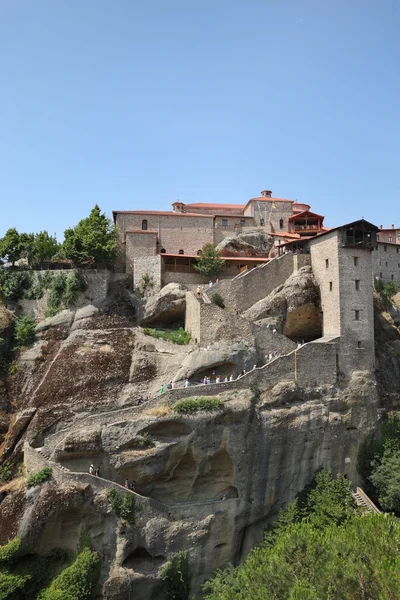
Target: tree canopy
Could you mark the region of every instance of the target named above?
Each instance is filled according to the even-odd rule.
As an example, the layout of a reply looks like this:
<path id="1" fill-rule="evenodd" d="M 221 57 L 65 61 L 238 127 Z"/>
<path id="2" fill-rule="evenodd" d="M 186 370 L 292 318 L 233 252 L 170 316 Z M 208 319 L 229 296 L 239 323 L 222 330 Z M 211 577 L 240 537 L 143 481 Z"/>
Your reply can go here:
<path id="1" fill-rule="evenodd" d="M 20 260 L 22 258 L 29 258 L 29 251 L 34 239 L 34 234 L 20 233 L 14 228 L 9 228 L 3 238 L 0 239 L 0 259 L 8 261 L 14 266 L 16 261 Z"/>
<path id="2" fill-rule="evenodd" d="M 34 258 L 41 262 L 52 259 L 57 252 L 60 248 L 60 244 L 57 241 L 56 237 L 49 235 L 47 231 L 42 231 L 35 235 L 34 240 L 32 252 Z"/>
<path id="3" fill-rule="evenodd" d="M 203 246 L 201 254 L 197 260 L 197 263 L 193 266 L 199 273 L 210 277 L 218 275 L 219 272 L 224 263 L 224 260 L 220 258 L 220 253 L 216 248 L 216 244 L 208 243 Z"/>
<path id="4" fill-rule="evenodd" d="M 86 262 L 92 262 L 97 265 L 104 265 L 114 262 L 116 255 L 116 232 L 115 228 L 105 214 L 102 214 L 97 204 L 91 211 L 89 217 L 81 220 L 75 227 L 65 230 L 64 235 L 64 241 L 62 247 L 62 252 L 65 258 L 72 260 L 74 264 L 78 266 Z"/>

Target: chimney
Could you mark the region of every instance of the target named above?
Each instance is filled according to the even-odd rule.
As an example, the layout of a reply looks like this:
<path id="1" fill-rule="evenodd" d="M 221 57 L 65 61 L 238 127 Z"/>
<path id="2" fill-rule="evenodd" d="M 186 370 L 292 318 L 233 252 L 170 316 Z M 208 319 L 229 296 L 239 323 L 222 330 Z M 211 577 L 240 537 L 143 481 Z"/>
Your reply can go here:
<path id="1" fill-rule="evenodd" d="M 392 229 L 394 229 L 395 228 L 393 223 L 392 225 Z"/>
<path id="2" fill-rule="evenodd" d="M 380 229 L 383 229 L 383 225 L 380 225 Z"/>
<path id="3" fill-rule="evenodd" d="M 268 190 L 264 190 L 260 192 L 262 197 L 266 197 L 271 198 L 272 196 L 272 191 Z"/>

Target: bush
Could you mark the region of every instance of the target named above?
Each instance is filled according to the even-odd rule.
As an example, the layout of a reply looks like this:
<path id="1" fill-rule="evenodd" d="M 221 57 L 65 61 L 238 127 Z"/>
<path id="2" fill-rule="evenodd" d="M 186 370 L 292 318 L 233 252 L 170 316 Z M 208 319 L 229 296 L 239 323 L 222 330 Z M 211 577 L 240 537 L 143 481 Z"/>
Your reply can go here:
<path id="1" fill-rule="evenodd" d="M 172 407 L 174 412 L 181 414 L 193 414 L 200 411 L 215 411 L 221 409 L 223 406 L 223 402 L 217 397 L 200 397 L 198 398 L 190 398 L 179 401 Z"/>
<path id="2" fill-rule="evenodd" d="M 88 600 L 93 597 L 95 588 L 100 575 L 100 559 L 98 553 L 92 551 L 88 548 L 84 548 L 78 555 L 73 564 L 62 571 L 45 591 L 40 594 L 39 600 Z"/>
<path id="3" fill-rule="evenodd" d="M 36 473 L 33 473 L 28 477 L 27 482 L 27 487 L 29 488 L 43 483 L 50 480 L 52 476 L 52 470 L 50 467 L 46 467 Z"/>
<path id="4" fill-rule="evenodd" d="M 165 584 L 165 594 L 166 600 L 189 600 L 190 588 L 190 576 L 188 556 L 187 552 L 179 552 L 162 567 L 161 576 Z"/>
<path id="5" fill-rule="evenodd" d="M 10 482 L 13 476 L 13 469 L 11 465 L 6 462 L 1 465 L 0 466 L 0 483 L 5 483 Z"/>
<path id="6" fill-rule="evenodd" d="M 158 339 L 163 339 L 174 343 L 180 345 L 185 345 L 189 343 L 191 339 L 191 333 L 186 331 L 181 327 L 180 327 L 172 331 L 168 331 L 163 329 L 149 328 L 143 328 L 142 330 L 145 335 L 148 335 Z"/>
<path id="7" fill-rule="evenodd" d="M 10 302 L 16 302 L 24 297 L 24 292 L 31 287 L 33 275 L 28 271 L 15 271 L 8 268 L 0 267 L 0 298 L 7 304 Z"/>
<path id="8" fill-rule="evenodd" d="M 194 266 L 195 270 L 201 274 L 212 277 L 217 275 L 224 264 L 224 260 L 220 258 L 220 252 L 216 249 L 216 245 L 212 243 L 208 243 L 203 246 L 201 254 L 197 260 Z"/>
<path id="9" fill-rule="evenodd" d="M 393 282 L 384 282 L 379 278 L 375 278 L 375 289 L 381 297 L 385 308 L 390 308 L 392 304 L 392 299 L 398 290 Z"/>
<path id="10" fill-rule="evenodd" d="M 218 306 L 223 309 L 225 308 L 225 303 L 223 298 L 218 292 L 214 292 L 216 293 L 213 293 L 211 298 L 212 302 Z"/>
<path id="11" fill-rule="evenodd" d="M 137 504 L 135 495 L 131 492 L 127 492 L 120 494 L 113 488 L 108 488 L 106 492 L 106 496 L 109 503 L 119 518 L 124 520 L 131 524 L 135 524 L 136 514 L 140 509 Z"/>
<path id="12" fill-rule="evenodd" d="M 19 555 L 21 547 L 22 540 L 22 536 L 17 536 L 9 541 L 8 543 L 0 547 L 0 564 L 8 564 L 14 562 Z"/>
<path id="13" fill-rule="evenodd" d="M 15 326 L 14 331 L 14 338 L 17 347 L 25 346 L 29 345 L 34 342 L 35 338 L 35 329 L 36 325 L 34 320 L 28 316 L 24 316 L 18 320 Z"/>
<path id="14" fill-rule="evenodd" d="M 79 293 L 85 291 L 87 288 L 87 283 L 81 271 L 70 270 L 67 275 L 60 273 L 48 280 L 49 295 L 47 303 L 46 317 L 50 317 L 55 315 L 61 310 L 70 308 L 75 303 Z"/>

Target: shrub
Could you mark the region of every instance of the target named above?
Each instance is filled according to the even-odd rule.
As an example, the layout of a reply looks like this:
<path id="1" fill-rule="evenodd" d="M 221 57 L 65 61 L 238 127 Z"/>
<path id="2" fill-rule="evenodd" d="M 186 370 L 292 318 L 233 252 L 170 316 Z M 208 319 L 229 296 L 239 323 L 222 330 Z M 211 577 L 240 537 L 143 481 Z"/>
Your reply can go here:
<path id="1" fill-rule="evenodd" d="M 190 588 L 190 574 L 188 556 L 187 552 L 181 551 L 174 556 L 162 567 L 161 576 L 165 584 L 165 594 L 166 600 L 189 600 Z"/>
<path id="2" fill-rule="evenodd" d="M 135 524 L 136 514 L 140 509 L 137 505 L 136 498 L 132 492 L 128 492 L 120 494 L 113 488 L 108 488 L 106 492 L 106 496 L 109 503 L 113 509 L 116 513 L 118 517 L 126 521 L 131 524 Z"/>
<path id="3" fill-rule="evenodd" d="M 225 303 L 223 298 L 218 292 L 214 292 L 216 293 L 213 293 L 211 298 L 212 302 L 218 306 L 223 309 L 225 308 Z"/>
<path id="4" fill-rule="evenodd" d="M 388 309 L 391 307 L 393 301 L 392 300 L 393 296 L 397 293 L 396 285 L 392 282 L 384 282 L 379 278 L 375 278 L 375 290 L 378 292 L 382 299 L 384 307 Z"/>
<path id="5" fill-rule="evenodd" d="M 201 274 L 208 276 L 214 276 L 218 274 L 223 265 L 225 261 L 220 258 L 220 252 L 216 249 L 216 245 L 212 243 L 208 243 L 203 246 L 201 255 L 196 261 L 194 268 Z"/>
<path id="6" fill-rule="evenodd" d="M 52 470 L 50 467 L 46 467 L 36 473 L 33 473 L 28 477 L 27 482 L 27 487 L 29 488 L 43 483 L 50 480 L 52 476 Z"/>
<path id="7" fill-rule="evenodd" d="M 0 483 L 6 483 L 12 480 L 13 472 L 12 466 L 8 463 L 3 463 L 0 467 Z"/>
<path id="8" fill-rule="evenodd" d="M 84 548 L 78 555 L 73 564 L 66 568 L 57 576 L 49 587 L 39 596 L 39 600 L 88 600 L 93 597 L 94 591 L 100 575 L 100 559 L 98 553 L 92 551 L 88 548 Z"/>
<path id="9" fill-rule="evenodd" d="M 174 343 L 180 345 L 185 345 L 189 343 L 191 339 L 191 333 L 186 331 L 181 327 L 174 330 L 168 331 L 163 329 L 149 328 L 143 328 L 142 330 L 145 335 L 148 335 L 158 339 L 163 339 Z"/>
<path id="10" fill-rule="evenodd" d="M 21 368 L 21 367 L 17 360 L 13 360 L 8 366 L 7 371 L 7 376 L 10 377 L 11 377 L 18 374 L 20 372 Z"/>
<path id="11" fill-rule="evenodd" d="M 7 305 L 10 302 L 16 302 L 24 297 L 25 291 L 29 289 L 32 284 L 32 280 L 33 276 L 31 272 L 27 271 L 15 271 L 4 267 L 0 267 L 0 296 Z"/>
<path id="12" fill-rule="evenodd" d="M 0 547 L 0 564 L 8 564 L 14 562 L 19 555 L 20 550 L 22 541 L 22 536 L 17 536 L 9 541 L 8 543 Z"/>
<path id="13" fill-rule="evenodd" d="M 200 397 L 198 398 L 189 398 L 179 401 L 172 407 L 174 412 L 181 414 L 193 414 L 200 411 L 215 411 L 221 409 L 223 406 L 223 402 L 217 397 Z"/>
<path id="14" fill-rule="evenodd" d="M 15 326 L 14 331 L 14 337 L 17 347 L 25 346 L 29 345 L 34 342 L 35 338 L 35 322 L 30 316 L 24 316 L 18 320 Z"/>
<path id="15" fill-rule="evenodd" d="M 60 273 L 48 280 L 49 295 L 47 303 L 46 317 L 50 317 L 55 315 L 61 310 L 70 308 L 75 303 L 79 293 L 85 291 L 87 288 L 87 283 L 81 271 L 72 270 L 67 273 L 69 274 Z"/>

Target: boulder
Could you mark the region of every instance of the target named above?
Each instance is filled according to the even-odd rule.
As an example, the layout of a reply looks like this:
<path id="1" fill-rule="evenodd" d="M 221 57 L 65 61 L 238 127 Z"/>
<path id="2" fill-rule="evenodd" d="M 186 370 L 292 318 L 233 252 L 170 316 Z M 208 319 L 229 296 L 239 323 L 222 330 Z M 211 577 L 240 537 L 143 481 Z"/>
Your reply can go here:
<path id="1" fill-rule="evenodd" d="M 252 230 L 247 230 L 235 236 L 226 238 L 219 243 L 217 247 L 217 250 L 224 254 L 234 253 L 235 254 L 250 256 L 267 256 L 271 249 L 274 241 L 272 236 L 271 236 L 262 229 L 250 229 Z"/>
<path id="2" fill-rule="evenodd" d="M 322 335 L 322 318 L 319 288 L 310 266 L 305 266 L 291 275 L 283 285 L 278 287 L 265 298 L 256 303 L 244 313 L 244 317 L 261 324 L 271 324 L 284 335 L 293 339 L 303 339 L 307 341 L 315 339 Z"/>
<path id="3" fill-rule="evenodd" d="M 150 297 L 147 301 L 144 311 L 144 315 L 142 319 L 142 324 L 166 324 L 184 320 L 185 316 L 186 300 L 186 292 L 182 288 L 180 284 L 174 283 L 170 283 L 162 288 L 155 296 Z"/>

